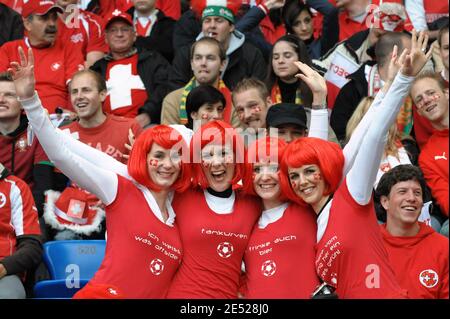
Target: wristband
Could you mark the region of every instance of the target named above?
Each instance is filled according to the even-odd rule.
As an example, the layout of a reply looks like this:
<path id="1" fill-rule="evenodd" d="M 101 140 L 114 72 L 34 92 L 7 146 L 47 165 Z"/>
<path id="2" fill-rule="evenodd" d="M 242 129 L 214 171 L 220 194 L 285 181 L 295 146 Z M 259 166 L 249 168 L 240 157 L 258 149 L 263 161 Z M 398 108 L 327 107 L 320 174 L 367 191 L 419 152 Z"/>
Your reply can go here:
<path id="1" fill-rule="evenodd" d="M 311 109 L 316 110 L 327 109 L 327 104 L 325 103 L 323 104 L 316 104 L 311 105 Z"/>

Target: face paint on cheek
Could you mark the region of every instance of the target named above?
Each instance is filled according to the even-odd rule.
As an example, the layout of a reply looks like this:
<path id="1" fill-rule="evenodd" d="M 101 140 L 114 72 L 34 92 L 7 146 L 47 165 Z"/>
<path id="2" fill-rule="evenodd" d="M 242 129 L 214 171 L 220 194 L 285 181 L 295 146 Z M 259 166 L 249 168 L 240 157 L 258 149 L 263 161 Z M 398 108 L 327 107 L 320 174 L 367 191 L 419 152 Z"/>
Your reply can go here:
<path id="1" fill-rule="evenodd" d="M 233 155 L 229 154 L 228 153 L 225 157 L 225 162 L 228 163 L 233 163 L 234 160 Z"/>
<path id="2" fill-rule="evenodd" d="M 297 182 L 295 181 L 291 181 L 291 187 L 294 191 L 297 187 Z"/>
<path id="3" fill-rule="evenodd" d="M 254 112 L 257 113 L 261 112 L 261 107 L 257 106 L 254 108 Z"/>
<path id="4" fill-rule="evenodd" d="M 256 175 L 256 173 L 252 173 L 252 180 L 254 181 L 256 178 L 257 173 Z"/>
<path id="5" fill-rule="evenodd" d="M 149 165 L 155 167 L 159 166 L 158 165 L 158 160 L 154 159 L 152 159 L 149 161 Z"/>
<path id="6" fill-rule="evenodd" d="M 435 102 L 439 100 L 441 96 L 439 96 L 441 95 L 437 93 L 432 96 L 432 101 Z"/>
<path id="7" fill-rule="evenodd" d="M 205 168 L 209 168 L 210 167 L 210 163 L 208 161 L 202 160 L 202 166 Z"/>
<path id="8" fill-rule="evenodd" d="M 317 172 L 313 174 L 313 177 L 314 181 L 320 181 L 322 178 L 320 173 Z"/>
<path id="9" fill-rule="evenodd" d="M 204 120 L 209 120 L 209 118 L 208 114 L 204 113 L 203 115 L 202 113 L 201 119 Z"/>

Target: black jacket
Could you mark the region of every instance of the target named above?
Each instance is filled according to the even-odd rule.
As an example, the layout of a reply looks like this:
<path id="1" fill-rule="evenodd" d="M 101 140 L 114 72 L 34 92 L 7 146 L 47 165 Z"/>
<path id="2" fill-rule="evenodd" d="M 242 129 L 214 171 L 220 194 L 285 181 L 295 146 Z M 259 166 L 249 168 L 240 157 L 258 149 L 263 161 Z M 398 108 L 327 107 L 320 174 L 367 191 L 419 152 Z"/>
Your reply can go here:
<path id="1" fill-rule="evenodd" d="M 138 63 L 137 67 L 138 73 L 145 87 L 149 97 L 143 106 L 139 109 L 138 113 L 147 113 L 150 117 L 152 124 L 159 124 L 161 115 L 162 101 L 163 99 L 169 91 L 167 85 L 167 76 L 171 66 L 163 56 L 154 50 L 138 50 Z M 102 58 L 93 65 L 92 64 L 91 69 L 101 74 L 105 79 L 108 64 L 109 62 L 106 58 Z"/>
<path id="2" fill-rule="evenodd" d="M 242 46 L 238 48 L 229 55 L 229 60 L 224 74 L 223 79 L 227 87 L 232 90 L 237 83 L 242 79 L 248 77 L 254 77 L 264 81 L 266 75 L 267 65 L 260 50 L 248 43 L 244 42 Z M 170 74 L 169 75 L 169 79 L 172 90 L 174 90 L 186 85 L 193 76 L 190 64 L 190 46 L 186 46 L 178 50 L 173 61 L 173 66 Z"/>
<path id="3" fill-rule="evenodd" d="M 138 49 L 154 50 L 160 53 L 167 61 L 171 62 L 174 56 L 172 43 L 174 24 L 175 26 L 175 20 L 171 18 L 166 16 L 162 11 L 158 11 L 157 16 L 157 20 L 151 31 L 149 36 L 147 37 L 138 36 L 136 40 L 135 45 Z M 134 15 L 135 7 L 131 7 L 127 12 L 132 18 Z"/>
<path id="4" fill-rule="evenodd" d="M 176 49 L 192 45 L 195 41 L 196 37 L 198 36 L 201 31 L 201 23 L 199 18 L 198 20 L 193 10 L 189 9 L 181 15 L 180 19 L 175 23 L 173 31 L 173 48 L 177 48 Z"/>
<path id="5" fill-rule="evenodd" d="M 334 130 L 339 141 L 345 140 L 346 131 L 346 127 L 349 120 L 362 98 L 368 95 L 368 83 L 365 77 L 365 66 L 369 63 L 365 63 L 355 72 L 346 77 L 351 80 L 341 88 L 335 102 L 330 119 L 330 124 L 333 129 Z M 371 62 L 372 66 L 375 62 Z"/>
<path id="6" fill-rule="evenodd" d="M 22 18 L 19 14 L 4 4 L 0 2 L 0 46 L 2 46 L 5 42 L 19 39 L 23 38 L 24 32 L 24 28 Z"/>

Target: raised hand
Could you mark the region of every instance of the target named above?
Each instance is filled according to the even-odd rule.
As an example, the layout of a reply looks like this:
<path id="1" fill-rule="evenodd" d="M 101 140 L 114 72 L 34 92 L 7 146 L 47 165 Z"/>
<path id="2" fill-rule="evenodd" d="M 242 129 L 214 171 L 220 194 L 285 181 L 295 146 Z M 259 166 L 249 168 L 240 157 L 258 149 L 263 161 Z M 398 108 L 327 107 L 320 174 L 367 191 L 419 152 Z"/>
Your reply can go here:
<path id="1" fill-rule="evenodd" d="M 400 56 L 398 56 L 398 49 L 397 45 L 395 45 L 392 53 L 390 62 L 387 71 L 387 77 L 386 81 L 389 82 L 393 82 L 394 79 L 400 69 L 404 63 L 406 57 L 409 52 L 409 49 L 404 49 Z"/>
<path id="2" fill-rule="evenodd" d="M 326 81 L 318 72 L 314 70 L 306 64 L 299 61 L 293 63 L 298 67 L 301 72 L 295 75 L 295 77 L 299 78 L 306 83 L 311 90 L 313 94 L 313 105 L 322 105 L 326 103 L 327 90 Z"/>
<path id="3" fill-rule="evenodd" d="M 422 69 L 426 63 L 430 58 L 432 54 L 432 49 L 431 47 L 427 53 L 426 51 L 428 40 L 428 36 L 425 32 L 421 31 L 417 37 L 417 32 L 413 29 L 412 35 L 412 39 L 411 50 L 406 56 L 400 70 L 401 73 L 408 76 L 416 76 Z"/>
<path id="4" fill-rule="evenodd" d="M 18 47 L 18 51 L 20 59 L 20 63 L 18 62 L 11 62 L 10 65 L 11 67 L 6 71 L 10 74 L 14 81 L 17 96 L 21 99 L 25 99 L 30 98 L 34 95 L 35 87 L 34 64 L 34 58 L 33 53 L 31 48 L 28 49 L 28 60 L 22 47 Z"/>

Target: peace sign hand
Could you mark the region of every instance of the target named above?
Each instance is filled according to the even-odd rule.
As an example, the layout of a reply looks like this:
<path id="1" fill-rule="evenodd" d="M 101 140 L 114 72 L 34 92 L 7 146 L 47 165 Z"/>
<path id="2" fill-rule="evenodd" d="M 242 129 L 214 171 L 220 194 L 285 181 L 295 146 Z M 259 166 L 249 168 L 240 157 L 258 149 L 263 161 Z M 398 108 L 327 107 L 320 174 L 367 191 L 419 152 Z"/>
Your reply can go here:
<path id="1" fill-rule="evenodd" d="M 17 96 L 22 100 L 30 98 L 34 95 L 35 89 L 34 62 L 34 58 L 33 53 L 31 48 L 28 49 L 28 60 L 22 47 L 18 47 L 18 51 L 20 59 L 20 63 L 16 62 L 11 62 L 10 65 L 11 66 L 7 71 L 13 79 L 15 85 L 16 91 Z"/>
<path id="2" fill-rule="evenodd" d="M 413 29 L 412 36 L 412 43 L 410 52 L 406 56 L 400 71 L 403 74 L 409 76 L 416 76 L 422 69 L 426 63 L 430 58 L 432 54 L 432 49 L 431 47 L 427 53 L 426 51 L 428 40 L 428 36 L 425 32 L 421 31 L 417 37 L 417 32 Z"/>

